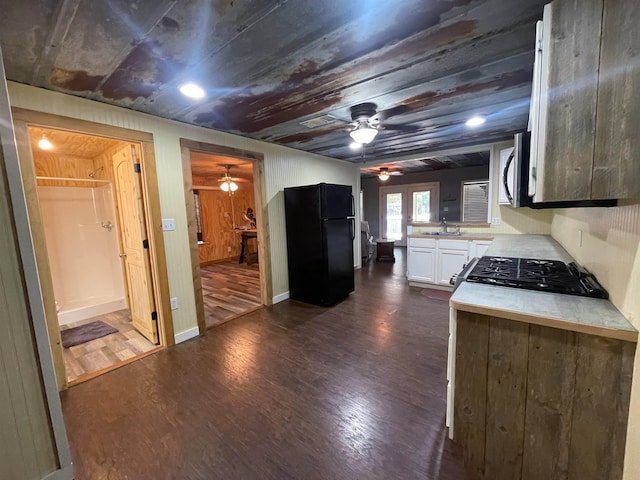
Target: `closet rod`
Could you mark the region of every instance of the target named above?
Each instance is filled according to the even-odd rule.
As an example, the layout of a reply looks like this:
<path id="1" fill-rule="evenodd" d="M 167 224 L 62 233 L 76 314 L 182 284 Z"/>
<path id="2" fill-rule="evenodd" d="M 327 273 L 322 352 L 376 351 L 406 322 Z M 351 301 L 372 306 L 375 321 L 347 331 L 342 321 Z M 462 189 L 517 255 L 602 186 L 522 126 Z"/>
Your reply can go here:
<path id="1" fill-rule="evenodd" d="M 111 183 L 111 180 L 89 179 L 70 178 L 64 177 L 52 177 L 40 176 L 36 176 L 37 181 L 38 180 L 42 180 L 61 181 L 67 181 L 86 182 L 107 183 Z"/>

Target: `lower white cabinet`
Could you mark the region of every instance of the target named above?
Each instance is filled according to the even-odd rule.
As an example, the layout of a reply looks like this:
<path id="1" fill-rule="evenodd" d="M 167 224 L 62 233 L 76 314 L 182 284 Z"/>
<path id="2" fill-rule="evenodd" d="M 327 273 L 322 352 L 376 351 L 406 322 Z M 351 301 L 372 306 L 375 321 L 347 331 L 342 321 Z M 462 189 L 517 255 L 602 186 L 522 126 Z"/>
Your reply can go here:
<path id="1" fill-rule="evenodd" d="M 437 283 L 441 285 L 450 285 L 450 280 L 453 275 L 459 273 L 467 262 L 469 256 L 468 251 L 456 250 L 440 250 L 439 248 L 438 253 Z"/>
<path id="2" fill-rule="evenodd" d="M 431 283 L 435 283 L 436 275 L 436 248 L 414 247 L 409 247 L 408 254 L 410 261 L 408 265 L 408 278 L 411 280 Z"/>
<path id="3" fill-rule="evenodd" d="M 408 237 L 408 247 L 407 278 L 411 282 L 431 284 L 450 287 L 449 281 L 454 274 L 459 273 L 471 258 L 483 256 L 491 241 L 480 240 L 452 239 L 417 238 Z"/>

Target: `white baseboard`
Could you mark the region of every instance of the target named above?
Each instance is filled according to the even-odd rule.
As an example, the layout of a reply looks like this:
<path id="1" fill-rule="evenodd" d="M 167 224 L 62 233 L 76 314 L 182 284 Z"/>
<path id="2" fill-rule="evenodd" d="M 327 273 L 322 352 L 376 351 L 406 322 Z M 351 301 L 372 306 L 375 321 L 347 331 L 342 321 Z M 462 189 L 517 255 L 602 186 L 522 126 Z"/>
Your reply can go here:
<path id="1" fill-rule="evenodd" d="M 49 474 L 42 478 L 42 480 L 73 480 L 74 476 L 73 465 L 68 465 L 65 467 L 57 470 Z"/>
<path id="2" fill-rule="evenodd" d="M 272 300 L 273 304 L 275 304 L 283 301 L 289 299 L 290 294 L 289 293 L 288 291 L 281 294 L 274 296 Z"/>
<path id="3" fill-rule="evenodd" d="M 199 335 L 199 329 L 198 327 L 194 327 L 192 328 L 174 335 L 175 341 L 175 343 L 178 344 L 188 340 L 195 337 Z"/>

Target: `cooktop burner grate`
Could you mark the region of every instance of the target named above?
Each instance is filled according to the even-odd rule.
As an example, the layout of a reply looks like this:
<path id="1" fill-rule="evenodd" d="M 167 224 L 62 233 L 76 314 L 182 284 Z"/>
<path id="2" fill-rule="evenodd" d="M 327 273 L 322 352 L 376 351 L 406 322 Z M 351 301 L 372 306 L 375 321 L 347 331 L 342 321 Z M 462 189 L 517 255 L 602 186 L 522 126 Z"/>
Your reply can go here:
<path id="1" fill-rule="evenodd" d="M 608 294 L 591 274 L 574 263 L 566 264 L 560 261 L 540 259 L 533 259 L 506 257 L 481 257 L 466 278 L 466 281 L 510 287 L 601 298 L 608 298 Z"/>

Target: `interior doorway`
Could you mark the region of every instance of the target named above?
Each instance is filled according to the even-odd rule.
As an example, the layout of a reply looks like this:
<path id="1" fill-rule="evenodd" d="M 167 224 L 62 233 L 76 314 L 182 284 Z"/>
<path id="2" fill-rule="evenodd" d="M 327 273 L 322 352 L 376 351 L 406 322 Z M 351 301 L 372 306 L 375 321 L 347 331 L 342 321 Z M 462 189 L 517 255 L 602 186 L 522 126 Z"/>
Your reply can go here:
<path id="1" fill-rule="evenodd" d="M 197 232 L 197 239 L 206 328 L 218 326 L 261 307 L 259 258 L 257 236 L 257 222 L 252 161 L 200 152 L 192 152 L 190 158 Z"/>
<path id="2" fill-rule="evenodd" d="M 230 148 L 182 140 L 183 171 L 185 178 L 185 195 L 190 232 L 194 286 L 199 327 L 202 333 L 206 328 L 218 326 L 271 303 L 270 284 L 270 259 L 265 228 L 267 224 L 263 195 L 262 155 Z"/>
<path id="3" fill-rule="evenodd" d="M 52 124 L 69 121 L 58 117 L 51 118 L 51 123 L 25 121 L 31 112 L 20 111 L 16 114 L 16 133 L 36 255 L 57 379 L 60 389 L 89 379 L 152 353 L 173 342 L 171 319 L 161 295 L 166 289 L 166 266 L 157 264 L 158 253 L 165 248 L 151 226 L 159 211 L 152 203 L 157 201 L 157 191 L 148 188 L 150 180 L 156 182 L 152 158 L 145 164 L 142 153 L 149 148 L 138 140 L 61 128 Z M 165 281 L 159 280 L 158 271 L 165 271 Z M 149 172 L 142 173 L 147 163 Z M 93 124 L 86 122 L 89 131 Z"/>

